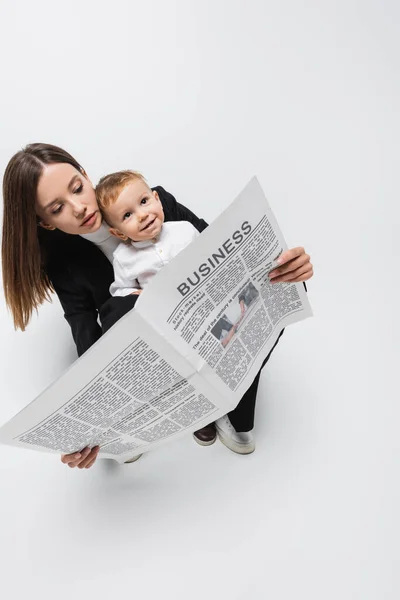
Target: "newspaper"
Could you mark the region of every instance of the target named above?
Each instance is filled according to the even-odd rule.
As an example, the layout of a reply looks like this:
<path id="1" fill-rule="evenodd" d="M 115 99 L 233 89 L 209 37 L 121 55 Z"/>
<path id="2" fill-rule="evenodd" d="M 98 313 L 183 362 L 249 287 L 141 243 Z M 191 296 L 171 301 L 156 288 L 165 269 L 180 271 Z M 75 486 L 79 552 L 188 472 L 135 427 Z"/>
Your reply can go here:
<path id="1" fill-rule="evenodd" d="M 121 462 L 202 427 L 233 409 L 252 382 L 283 328 L 313 315 L 302 284 L 269 283 L 268 273 L 277 265 L 276 260 L 287 246 L 257 179 L 253 178 L 234 202 L 191 244 L 158 273 L 141 294 L 134 308 L 116 324 L 43 393 L 0 429 L 0 443 L 50 452 L 71 453 L 88 446 L 100 445 L 99 458 L 110 458 Z"/>

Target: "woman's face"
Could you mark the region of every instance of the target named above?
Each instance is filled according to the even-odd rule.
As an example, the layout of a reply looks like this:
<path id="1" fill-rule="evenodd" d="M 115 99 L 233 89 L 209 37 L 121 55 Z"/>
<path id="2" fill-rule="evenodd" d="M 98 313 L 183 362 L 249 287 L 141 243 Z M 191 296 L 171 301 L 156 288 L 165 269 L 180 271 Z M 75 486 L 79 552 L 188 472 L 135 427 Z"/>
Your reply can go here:
<path id="1" fill-rule="evenodd" d="M 101 224 L 102 218 L 97 203 L 94 189 L 89 179 L 82 173 L 67 163 L 56 163 L 45 166 L 38 183 L 36 204 L 35 208 L 41 224 L 44 228 L 52 229 L 56 228 L 68 234 L 85 234 L 97 231 Z"/>

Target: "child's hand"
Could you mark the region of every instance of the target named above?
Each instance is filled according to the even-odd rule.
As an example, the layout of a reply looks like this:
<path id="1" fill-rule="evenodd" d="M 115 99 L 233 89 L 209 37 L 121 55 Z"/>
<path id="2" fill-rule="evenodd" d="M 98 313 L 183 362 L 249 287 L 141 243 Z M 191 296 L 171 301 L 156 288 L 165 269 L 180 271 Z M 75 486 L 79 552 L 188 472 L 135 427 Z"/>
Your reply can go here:
<path id="1" fill-rule="evenodd" d="M 61 456 L 61 462 L 67 465 L 71 468 L 77 467 L 81 469 L 85 468 L 87 469 L 93 466 L 97 458 L 98 453 L 100 448 L 97 446 L 91 449 L 87 447 L 81 451 Z"/>
<path id="2" fill-rule="evenodd" d="M 141 294 L 142 290 L 138 290 L 136 291 L 131 293 L 131 295 L 137 295 Z"/>
<path id="3" fill-rule="evenodd" d="M 313 266 L 310 261 L 310 257 L 301 246 L 282 253 L 277 262 L 283 266 L 280 266 L 269 273 L 270 283 L 286 282 L 303 282 L 309 279 L 313 276 Z"/>

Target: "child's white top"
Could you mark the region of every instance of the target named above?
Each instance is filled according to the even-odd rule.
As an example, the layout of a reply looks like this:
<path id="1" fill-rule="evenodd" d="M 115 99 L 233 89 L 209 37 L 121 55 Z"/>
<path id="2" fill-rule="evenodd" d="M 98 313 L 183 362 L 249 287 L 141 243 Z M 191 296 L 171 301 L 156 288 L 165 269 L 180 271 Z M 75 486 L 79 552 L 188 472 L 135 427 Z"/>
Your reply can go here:
<path id="1" fill-rule="evenodd" d="M 113 255 L 114 281 L 110 287 L 110 295 L 115 296 L 125 296 L 145 287 L 151 278 L 166 265 L 181 251 L 191 243 L 200 234 L 189 221 L 171 221 L 163 224 L 160 234 L 156 241 L 150 240 L 119 244 Z"/>

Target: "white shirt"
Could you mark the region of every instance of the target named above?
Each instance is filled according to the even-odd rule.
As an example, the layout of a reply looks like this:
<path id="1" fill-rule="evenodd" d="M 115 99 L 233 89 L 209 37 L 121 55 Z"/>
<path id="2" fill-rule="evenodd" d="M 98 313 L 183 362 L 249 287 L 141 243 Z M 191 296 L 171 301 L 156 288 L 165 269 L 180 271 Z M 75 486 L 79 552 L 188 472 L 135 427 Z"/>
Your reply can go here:
<path id="1" fill-rule="evenodd" d="M 110 233 L 108 225 L 103 221 L 100 227 L 96 232 L 87 234 L 81 234 L 81 238 L 82 237 L 97 245 L 109 260 L 111 263 L 113 260 L 113 254 L 117 247 L 119 246 L 120 242 L 114 235 Z"/>
<path id="2" fill-rule="evenodd" d="M 174 221 L 163 224 L 159 237 L 155 241 L 149 240 L 138 242 L 120 243 L 114 253 L 113 263 L 115 280 L 110 287 L 110 295 L 115 296 L 126 296 L 139 289 L 143 289 L 152 277 L 195 239 L 200 234 L 189 221 Z"/>

